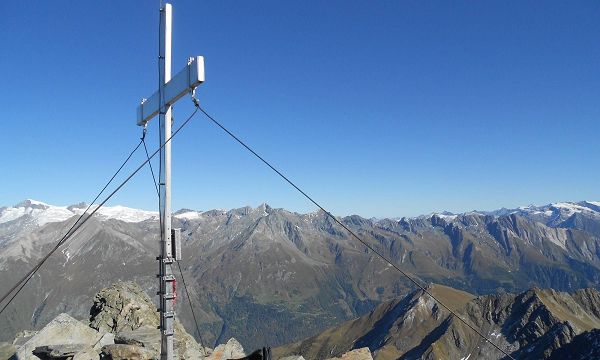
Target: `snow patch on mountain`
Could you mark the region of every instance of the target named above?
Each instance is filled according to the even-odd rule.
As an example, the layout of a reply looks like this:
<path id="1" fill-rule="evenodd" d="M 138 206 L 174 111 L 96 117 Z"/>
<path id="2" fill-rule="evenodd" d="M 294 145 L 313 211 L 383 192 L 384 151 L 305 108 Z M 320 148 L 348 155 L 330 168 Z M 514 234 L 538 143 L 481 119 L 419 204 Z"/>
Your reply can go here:
<path id="1" fill-rule="evenodd" d="M 185 211 L 187 212 L 177 213 L 174 215 L 173 215 L 175 218 L 187 220 L 192 220 L 199 219 L 201 216 L 201 212 L 195 211 Z"/>
<path id="2" fill-rule="evenodd" d="M 158 219 L 158 212 L 131 208 L 118 205 L 116 206 L 104 206 L 97 211 L 94 215 L 99 217 L 102 219 L 114 219 L 126 222 L 135 223 L 151 219 Z M 77 215 L 81 215 L 87 207 L 86 205 L 85 208 L 71 208 Z M 87 213 L 90 213 L 98 207 L 94 204 Z"/>
<path id="3" fill-rule="evenodd" d="M 34 223 L 40 226 L 54 222 L 62 222 L 72 217 L 81 215 L 88 206 L 84 204 L 80 204 L 72 206 L 56 206 L 47 204 L 39 201 L 29 199 L 12 207 L 0 208 L 0 224 L 16 220 L 26 216 L 32 219 Z M 156 212 L 134 209 L 122 206 L 106 206 L 99 209 L 94 215 L 102 220 L 111 219 L 120 220 L 126 222 L 139 222 L 154 218 L 158 218 L 158 213 Z M 96 209 L 97 205 L 90 207 L 89 213 Z"/>
<path id="4" fill-rule="evenodd" d="M 587 207 L 580 205 L 576 203 L 563 202 L 559 203 L 554 203 L 549 206 L 563 211 L 570 215 L 577 213 L 594 213 L 595 211 Z"/>
<path id="5" fill-rule="evenodd" d="M 430 218 L 434 216 L 438 217 L 447 221 L 451 221 L 455 220 L 458 216 L 457 214 L 452 214 L 447 212 L 444 212 L 440 213 L 433 213 L 427 216 L 427 218 Z"/>
<path id="6" fill-rule="evenodd" d="M 524 216 L 533 218 L 535 220 L 545 222 L 553 225 L 557 225 L 575 215 L 581 215 L 587 217 L 600 219 L 600 207 L 596 205 L 599 202 L 591 201 L 583 201 L 581 202 L 557 202 L 542 206 L 534 206 L 522 207 L 514 211 L 514 213 Z"/>
<path id="7" fill-rule="evenodd" d="M 37 201 L 29 199 L 12 207 L 8 207 L 0 210 L 0 224 L 16 220 L 24 216 L 30 216 L 39 225 L 43 225 L 47 223 L 64 221 L 74 215 L 73 213 L 64 207 L 53 206 Z"/>
<path id="8" fill-rule="evenodd" d="M 28 199 L 14 206 L 17 207 L 26 207 L 41 208 L 45 208 L 51 206 L 46 203 L 39 201 L 31 199 Z"/>
<path id="9" fill-rule="evenodd" d="M 451 220 L 459 215 L 489 215 L 498 216 L 514 214 L 519 214 L 547 218 L 559 216 L 564 219 L 576 214 L 584 214 L 589 216 L 600 217 L 600 202 L 594 201 L 583 201 L 581 202 L 558 202 L 540 206 L 532 205 L 523 206 L 513 209 L 508 209 L 504 208 L 492 211 L 472 211 L 459 214 L 449 213 L 451 212 L 433 213 L 426 217 L 430 217 L 434 215 L 447 220 Z"/>

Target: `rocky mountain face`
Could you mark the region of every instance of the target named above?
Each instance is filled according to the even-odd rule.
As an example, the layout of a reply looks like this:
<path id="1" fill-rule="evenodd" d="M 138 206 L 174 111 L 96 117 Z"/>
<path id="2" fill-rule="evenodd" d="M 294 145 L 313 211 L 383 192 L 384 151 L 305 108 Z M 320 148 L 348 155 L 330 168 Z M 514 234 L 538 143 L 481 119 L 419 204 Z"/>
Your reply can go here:
<path id="1" fill-rule="evenodd" d="M 570 293 L 535 288 L 519 294 L 508 293 L 476 296 L 441 285 L 431 285 L 428 290 L 437 298 L 441 300 L 471 325 L 482 331 L 485 336 L 516 359 L 593 359 L 599 354 L 600 336 L 600 292 L 594 289 L 583 289 Z M 427 294 L 419 290 L 402 298 L 382 303 L 369 313 L 357 319 L 349 321 L 303 341 L 275 349 L 276 357 L 299 353 L 306 358 L 317 359 L 344 353 L 352 349 L 368 347 L 376 360 L 399 359 L 503 359 L 507 357 L 472 331 L 456 317 L 439 305 Z"/>
<path id="2" fill-rule="evenodd" d="M 338 225 L 321 212 L 299 214 L 262 205 L 257 208 L 204 211 L 181 210 L 174 215 L 174 226 L 182 229 L 184 258 L 181 264 L 200 325 L 201 336 L 211 347 L 234 336 L 247 348 L 280 345 L 313 335 L 328 327 L 367 313 L 378 304 L 412 292 L 411 285 L 391 267 L 354 240 Z M 374 220 L 351 215 L 340 219 L 367 242 L 424 283 L 440 283 L 477 294 L 501 291 L 518 292 L 535 286 L 565 291 L 597 286 L 600 282 L 600 208 L 596 202 L 557 204 L 488 213 L 440 214 L 411 218 Z M 156 255 L 158 251 L 158 224 L 155 213 L 120 207 L 103 209 L 49 260 L 1 317 L 0 341 L 8 341 L 22 328 L 40 329 L 61 313 L 66 312 L 77 319 L 89 315 L 89 305 L 97 291 L 119 280 L 134 280 L 150 295 L 156 292 Z M 7 289 L 39 260 L 68 229 L 85 207 L 81 205 L 58 207 L 33 201 L 27 201 L 12 207 L 0 208 L 0 290 Z M 199 339 L 179 278 L 178 314 L 183 324 L 195 338 Z"/>
<path id="3" fill-rule="evenodd" d="M 11 343 L 3 343 L 0 347 L 2 359 L 17 360 L 154 360 L 160 359 L 160 333 L 157 328 L 159 317 L 150 299 L 137 284 L 130 282 L 120 282 L 100 291 L 94 298 L 94 302 L 90 310 L 89 321 L 79 321 L 64 313 L 60 314 L 39 331 L 21 331 Z M 267 353 L 263 350 L 258 350 L 247 356 L 241 344 L 233 338 L 213 349 L 201 347 L 186 331 L 177 319 L 175 325 L 174 359 L 215 360 L 262 360 Z M 351 360 L 372 360 L 371 354 L 368 348 L 361 348 L 342 354 L 340 359 Z M 284 360 L 304 360 L 303 356 L 289 356 Z"/>

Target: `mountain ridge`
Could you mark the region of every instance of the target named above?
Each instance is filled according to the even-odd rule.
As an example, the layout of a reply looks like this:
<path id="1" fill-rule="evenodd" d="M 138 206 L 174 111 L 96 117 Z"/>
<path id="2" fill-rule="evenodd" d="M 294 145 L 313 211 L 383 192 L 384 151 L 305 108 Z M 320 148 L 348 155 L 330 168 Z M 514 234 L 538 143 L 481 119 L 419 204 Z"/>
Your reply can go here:
<path id="1" fill-rule="evenodd" d="M 452 288 L 434 284 L 428 287 L 428 291 L 443 300 L 461 316 L 502 349 L 518 359 L 562 359 L 566 349 L 571 350 L 570 359 L 586 359 L 589 352 L 598 353 L 599 349 L 578 349 L 571 345 L 586 340 L 599 340 L 600 314 L 597 310 L 600 306 L 600 292 L 595 289 L 583 289 L 572 293 L 558 292 L 551 289 L 533 288 L 518 294 L 507 293 L 478 296 L 458 291 Z M 417 289 L 404 297 L 382 303 L 366 315 L 331 328 L 310 338 L 274 349 L 275 356 L 300 355 L 312 359 L 339 354 L 355 349 L 368 347 L 376 360 L 409 359 L 498 359 L 505 358 L 503 354 L 481 338 L 445 309 L 441 307 L 426 293 Z"/>
<path id="2" fill-rule="evenodd" d="M 447 211 L 437 212 L 410 217 L 404 217 L 366 218 L 356 214 L 338 217 L 342 218 L 350 218 L 358 216 L 365 220 L 375 223 L 389 220 L 400 221 L 404 219 L 422 219 L 436 216 L 448 220 L 454 220 L 457 216 L 478 215 L 487 215 L 498 216 L 514 214 L 526 215 L 540 219 L 548 218 L 552 221 L 557 221 L 556 216 L 565 215 L 571 215 L 584 212 L 600 217 L 600 201 L 585 201 L 571 201 L 557 202 L 539 206 L 531 205 L 511 209 L 505 208 L 488 211 L 474 210 L 460 213 L 456 213 Z M 37 200 L 27 199 L 11 207 L 7 206 L 0 207 L 0 223 L 12 221 L 23 215 L 39 215 L 38 225 L 42 225 L 49 222 L 58 222 L 66 220 L 72 216 L 81 215 L 88 206 L 85 202 L 64 206 L 53 205 Z M 320 213 L 320 209 L 306 213 L 293 212 L 282 208 L 273 208 L 266 203 L 262 203 L 255 208 L 250 206 L 228 209 L 213 209 L 204 211 L 185 208 L 173 212 L 173 216 L 182 219 L 195 219 L 203 214 L 228 213 L 247 213 L 251 211 L 262 211 L 265 216 L 272 210 L 284 211 L 299 215 L 311 215 Z M 158 218 L 158 212 L 128 207 L 120 205 L 104 206 L 96 213 L 102 218 L 121 220 L 127 222 L 139 222 L 149 220 L 154 220 Z M 52 212 L 44 217 L 40 216 L 44 211 Z M 93 205 L 88 212 L 93 211 L 98 205 Z"/>
<path id="3" fill-rule="evenodd" d="M 230 210 L 208 210 L 197 216 L 173 217 L 173 226 L 181 229 L 184 252 L 182 266 L 199 319 L 201 335 L 212 342 L 221 342 L 236 336 L 245 346 L 254 347 L 266 343 L 277 345 L 316 333 L 324 328 L 364 314 L 381 302 L 409 293 L 412 285 L 389 265 L 369 251 L 322 211 L 300 214 L 266 205 L 255 208 L 247 207 Z M 357 215 L 337 218 L 367 243 L 424 284 L 437 283 L 478 294 L 502 291 L 517 292 L 534 286 L 569 291 L 600 284 L 600 220 L 592 213 L 582 212 L 566 217 L 567 211 L 557 207 L 567 219 L 560 221 L 541 221 L 517 213 L 497 216 L 471 213 L 448 219 L 438 216 L 374 221 Z M 96 289 L 117 280 L 135 280 L 149 293 L 156 293 L 156 255 L 158 251 L 158 221 L 128 222 L 99 216 L 91 218 L 43 267 L 24 290 L 10 314 L 1 318 L 7 326 L 0 331 L 0 337 L 11 337 L 16 330 L 39 326 L 51 320 L 61 308 L 79 318 L 88 310 L 79 305 L 88 301 Z M 0 289 L 6 289 L 33 266 L 68 229 L 75 219 L 37 225 L 26 222 L 32 218 L 27 215 L 21 220 L 0 223 Z M 196 336 L 190 317 L 183 317 L 184 325 Z M 179 311 L 191 315 L 184 302 Z"/>

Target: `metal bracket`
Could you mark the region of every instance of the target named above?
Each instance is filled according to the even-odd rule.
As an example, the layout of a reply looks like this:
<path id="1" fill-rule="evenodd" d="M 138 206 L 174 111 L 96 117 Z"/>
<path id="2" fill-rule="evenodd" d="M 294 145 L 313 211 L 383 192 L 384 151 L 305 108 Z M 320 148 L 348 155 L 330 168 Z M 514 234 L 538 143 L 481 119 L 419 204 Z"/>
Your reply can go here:
<path id="1" fill-rule="evenodd" d="M 160 257 L 156 257 L 156 259 L 157 261 L 165 263 L 170 264 L 174 262 L 174 259 L 171 257 L 169 257 L 163 258 L 159 256 Z"/>
<path id="2" fill-rule="evenodd" d="M 170 312 L 165 312 L 163 313 L 163 317 L 167 318 L 168 317 L 170 318 L 175 317 L 175 312 L 173 311 L 168 311 Z"/>
<path id="3" fill-rule="evenodd" d="M 193 88 L 191 92 L 191 97 L 192 101 L 197 108 L 201 107 L 200 106 L 200 103 L 197 97 L 196 96 L 196 88 Z"/>
<path id="4" fill-rule="evenodd" d="M 172 254 L 175 260 L 178 261 L 182 259 L 181 248 L 181 229 L 177 228 L 172 228 L 171 231 L 171 235 L 172 239 L 171 240 Z"/>
<path id="5" fill-rule="evenodd" d="M 163 280 L 168 282 L 173 281 L 175 281 L 175 276 L 173 275 L 164 275 L 163 278 Z M 156 277 L 159 278 L 162 276 L 159 274 L 157 274 Z"/>

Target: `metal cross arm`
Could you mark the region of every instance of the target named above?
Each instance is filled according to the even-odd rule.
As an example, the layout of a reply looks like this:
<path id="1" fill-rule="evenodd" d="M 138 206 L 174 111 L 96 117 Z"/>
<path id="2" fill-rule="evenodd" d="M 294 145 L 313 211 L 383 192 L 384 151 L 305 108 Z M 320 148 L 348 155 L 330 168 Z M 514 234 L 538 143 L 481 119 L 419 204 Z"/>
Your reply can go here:
<path id="1" fill-rule="evenodd" d="M 160 96 L 163 96 L 162 106 L 167 107 L 172 105 L 183 96 L 192 91 L 205 80 L 204 65 L 204 59 L 201 55 L 194 58 L 191 58 L 187 66 L 183 69 L 164 85 L 162 90 L 157 90 L 148 100 L 143 100 L 137 109 L 137 125 L 143 126 L 160 112 Z"/>

